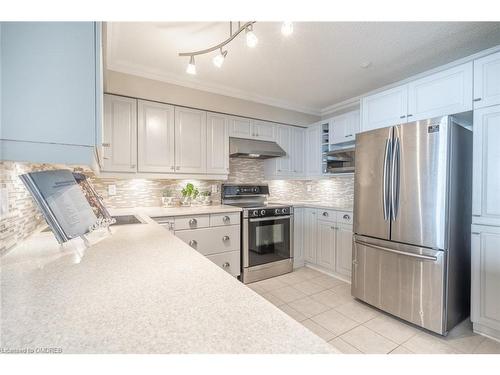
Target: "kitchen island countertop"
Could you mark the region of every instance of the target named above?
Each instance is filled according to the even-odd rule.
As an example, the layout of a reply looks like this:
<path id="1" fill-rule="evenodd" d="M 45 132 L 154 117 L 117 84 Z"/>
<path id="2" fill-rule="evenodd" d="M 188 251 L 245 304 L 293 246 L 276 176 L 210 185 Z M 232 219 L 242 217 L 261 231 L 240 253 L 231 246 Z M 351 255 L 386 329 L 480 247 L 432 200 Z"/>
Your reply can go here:
<path id="1" fill-rule="evenodd" d="M 336 353 L 335 349 L 246 286 L 234 278 L 143 214 L 144 224 L 124 225 L 112 228 L 113 235 L 98 240 L 86 250 L 79 239 L 60 247 L 50 232 L 35 234 L 1 258 L 1 326 L 0 347 L 10 350 L 45 347 L 60 348 L 63 353 Z"/>

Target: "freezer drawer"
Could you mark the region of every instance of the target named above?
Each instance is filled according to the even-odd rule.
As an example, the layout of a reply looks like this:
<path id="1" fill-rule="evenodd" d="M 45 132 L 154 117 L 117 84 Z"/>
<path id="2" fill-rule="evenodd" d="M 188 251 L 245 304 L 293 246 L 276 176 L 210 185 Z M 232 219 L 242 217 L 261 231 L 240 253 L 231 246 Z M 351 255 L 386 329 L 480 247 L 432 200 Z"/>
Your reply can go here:
<path id="1" fill-rule="evenodd" d="M 446 251 L 425 249 L 406 245 L 371 239 L 361 236 L 355 236 L 353 252 L 352 295 L 378 308 L 410 322 L 440 334 L 446 334 L 445 311 L 445 289 Z"/>

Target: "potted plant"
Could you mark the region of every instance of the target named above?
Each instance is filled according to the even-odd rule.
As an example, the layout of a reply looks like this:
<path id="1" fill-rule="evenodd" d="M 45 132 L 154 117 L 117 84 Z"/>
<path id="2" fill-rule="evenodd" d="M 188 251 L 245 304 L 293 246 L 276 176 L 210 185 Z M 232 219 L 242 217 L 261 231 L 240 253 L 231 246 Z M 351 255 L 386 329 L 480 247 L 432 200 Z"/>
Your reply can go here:
<path id="1" fill-rule="evenodd" d="M 170 189 L 163 189 L 162 194 L 162 198 L 161 198 L 163 206 L 174 206 L 175 204 L 175 197 Z"/>
<path id="2" fill-rule="evenodd" d="M 197 197 L 199 193 L 198 189 L 194 187 L 195 186 L 191 183 L 187 183 L 185 187 L 181 190 L 182 197 L 181 201 L 181 205 L 185 206 L 189 206 L 191 205 L 191 201 Z"/>

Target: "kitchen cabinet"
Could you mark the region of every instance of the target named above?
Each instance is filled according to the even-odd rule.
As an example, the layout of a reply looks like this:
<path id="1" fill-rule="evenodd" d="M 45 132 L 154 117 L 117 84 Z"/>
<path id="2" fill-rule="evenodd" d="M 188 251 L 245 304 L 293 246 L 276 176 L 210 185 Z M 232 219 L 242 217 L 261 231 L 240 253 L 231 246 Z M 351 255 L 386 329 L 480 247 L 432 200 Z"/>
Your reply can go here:
<path id="1" fill-rule="evenodd" d="M 269 141 L 276 141 L 276 136 L 275 132 L 277 127 L 272 123 L 258 120 L 254 120 L 252 128 L 253 130 L 253 138 L 258 140 Z"/>
<path id="2" fill-rule="evenodd" d="M 229 173 L 229 138 L 228 131 L 229 121 L 227 116 L 213 113 L 207 113 L 207 162 L 206 173 L 213 174 L 225 174 Z"/>
<path id="3" fill-rule="evenodd" d="M 305 162 L 305 173 L 307 177 L 318 177 L 322 175 L 322 159 L 321 128 L 321 124 L 316 124 L 306 129 Z"/>
<path id="4" fill-rule="evenodd" d="M 316 209 L 312 208 L 305 208 L 304 211 L 304 261 L 315 264 L 317 257 L 317 214 Z"/>
<path id="5" fill-rule="evenodd" d="M 360 124 L 359 115 L 359 111 L 353 111 L 331 118 L 329 122 L 329 143 L 333 145 L 347 142 L 351 142 L 355 140 L 355 135 L 359 132 Z"/>
<path id="6" fill-rule="evenodd" d="M 316 263 L 320 266 L 327 270 L 332 271 L 334 270 L 335 251 L 336 239 L 336 227 L 332 222 L 324 220 L 317 220 L 317 250 Z"/>
<path id="7" fill-rule="evenodd" d="M 137 171 L 137 100 L 135 99 L 112 95 L 104 95 L 104 112 L 102 152 L 103 157 L 102 168 L 103 171 L 117 172 L 127 172 L 129 173 Z"/>
<path id="8" fill-rule="evenodd" d="M 291 159 L 293 168 L 293 172 L 294 176 L 303 176 L 305 172 L 304 164 L 305 155 L 304 151 L 305 147 L 305 130 L 301 128 L 292 127 L 292 145 L 290 151 Z"/>
<path id="9" fill-rule="evenodd" d="M 180 107 L 175 107 L 175 171 L 178 173 L 186 173 L 201 174 L 206 173 L 207 166 L 206 162 L 207 138 L 207 129 L 206 122 L 208 114 L 204 111 Z"/>
<path id="10" fill-rule="evenodd" d="M 160 103 L 138 100 L 138 172 L 170 172 L 174 171 L 175 165 L 175 154 L 174 150 L 175 144 L 174 106 Z"/>
<path id="11" fill-rule="evenodd" d="M 408 108 L 407 121 L 414 121 L 472 110 L 473 63 L 469 62 L 425 77 L 411 82 L 408 85 L 409 94 L 408 97 Z"/>
<path id="12" fill-rule="evenodd" d="M 286 155 L 275 159 L 277 164 L 277 169 L 276 174 L 280 176 L 285 176 L 289 175 L 293 173 L 293 169 L 292 160 L 290 153 L 292 152 L 292 128 L 288 126 L 279 126 L 277 129 L 277 137 L 276 141 L 283 149 L 286 153 Z"/>
<path id="13" fill-rule="evenodd" d="M 230 121 L 229 130 L 229 136 L 232 137 L 261 140 L 268 141 L 276 141 L 276 132 L 274 123 L 259 120 L 255 120 L 246 118 L 238 117 L 231 117 Z"/>
<path id="14" fill-rule="evenodd" d="M 472 261 L 471 284 L 471 320 L 473 324 L 474 331 L 482 333 L 500 340 L 500 300 L 498 297 L 498 291 L 500 284 L 500 227 L 482 226 L 478 226 L 472 225 Z"/>
<path id="15" fill-rule="evenodd" d="M 408 86 L 406 84 L 371 95 L 362 98 L 361 116 L 362 120 L 361 125 L 361 131 L 366 131 L 389 126 L 404 122 L 406 122 L 408 99 Z"/>
<path id="16" fill-rule="evenodd" d="M 499 197 L 500 187 L 500 148 L 498 144 L 500 137 L 500 105 L 478 109 L 474 111 L 473 154 L 473 200 L 472 205 L 473 223 L 492 225 L 500 225 L 500 201 Z"/>
<path id="17" fill-rule="evenodd" d="M 274 158 L 266 160 L 264 166 L 265 177 L 269 179 L 277 178 L 292 178 L 304 176 L 304 152 L 305 142 L 304 137 L 305 133 L 304 129 L 296 127 L 283 125 L 276 126 L 276 141 L 283 149 L 286 153 L 286 155 L 278 158 Z"/>
<path id="18" fill-rule="evenodd" d="M 497 52 L 474 61 L 474 96 L 473 94 L 474 109 L 500 104 L 500 52 Z"/>
<path id="19" fill-rule="evenodd" d="M 294 208 L 294 236 L 293 245 L 294 255 L 293 253 L 294 261 L 294 268 L 302 267 L 304 264 L 304 208 Z"/>
<path id="20" fill-rule="evenodd" d="M 350 279 L 351 275 L 352 263 L 352 239 L 353 233 L 352 226 L 340 224 L 336 227 L 335 244 L 335 272 L 346 277 L 346 278 Z"/>
<path id="21" fill-rule="evenodd" d="M 42 163 L 83 164 L 92 166 L 96 162 L 95 155 L 96 142 L 100 143 L 102 94 L 101 69 L 101 24 L 93 22 L 0 22 L 0 63 L 2 74 L 0 82 L 1 102 L 0 120 L 2 127 L 0 138 L 1 160 L 24 161 Z"/>

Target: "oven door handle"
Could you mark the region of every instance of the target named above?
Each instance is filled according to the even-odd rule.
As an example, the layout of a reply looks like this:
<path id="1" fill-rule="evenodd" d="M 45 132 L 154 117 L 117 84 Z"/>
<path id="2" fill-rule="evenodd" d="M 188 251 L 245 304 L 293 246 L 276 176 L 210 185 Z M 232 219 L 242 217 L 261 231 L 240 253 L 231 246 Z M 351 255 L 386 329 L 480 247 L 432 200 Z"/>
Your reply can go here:
<path id="1" fill-rule="evenodd" d="M 286 215 L 288 216 L 275 216 L 271 217 L 253 218 L 248 218 L 249 222 L 255 222 L 270 221 L 275 220 L 290 219 L 291 217 L 291 215 Z"/>

